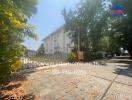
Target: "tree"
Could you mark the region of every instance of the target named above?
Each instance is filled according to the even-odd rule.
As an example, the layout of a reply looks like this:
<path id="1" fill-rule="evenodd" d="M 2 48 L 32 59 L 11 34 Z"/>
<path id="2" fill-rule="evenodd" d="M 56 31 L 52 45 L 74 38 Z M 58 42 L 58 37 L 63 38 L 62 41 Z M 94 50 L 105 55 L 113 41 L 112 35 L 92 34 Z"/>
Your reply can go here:
<path id="1" fill-rule="evenodd" d="M 110 46 L 111 48 L 111 42 L 112 42 L 110 37 L 108 36 L 103 36 L 102 38 L 101 36 L 100 42 L 101 43 L 99 43 L 101 48 L 102 48 L 103 51 L 107 51 L 107 52 L 111 51 Z"/>
<path id="2" fill-rule="evenodd" d="M 98 43 L 102 35 L 102 33 L 106 24 L 109 13 L 106 11 L 104 9 L 103 1 L 101 0 L 83 0 L 80 4 L 79 2 L 77 9 L 72 11 L 71 9 L 69 12 L 64 9 L 63 12 L 64 18 L 66 23 L 65 27 L 66 31 L 68 31 L 71 38 L 75 45 L 76 48 L 78 44 L 78 34 L 80 38 L 80 45 L 82 51 L 83 49 L 84 48 L 88 48 L 93 50 L 95 51 L 100 48 L 99 47 Z"/>
<path id="3" fill-rule="evenodd" d="M 42 43 L 37 51 L 40 56 L 43 55 L 44 55 L 45 49 L 43 44 Z"/>
<path id="4" fill-rule="evenodd" d="M 124 16 L 120 18 L 115 18 L 113 21 L 112 26 L 114 27 L 112 27 L 114 31 L 115 34 L 118 34 L 118 39 L 120 40 L 120 44 L 124 47 L 123 48 L 128 50 L 132 58 L 132 44 L 131 46 L 132 40 L 132 7 L 131 9 L 132 1 L 130 0 L 113 0 L 112 3 L 114 5 L 122 5 L 125 9 L 125 14 L 126 12 L 125 16 Z"/>
<path id="5" fill-rule="evenodd" d="M 123 47 L 128 50 L 131 56 L 132 56 L 132 44 L 131 46 L 132 40 L 132 33 L 131 35 L 132 29 L 132 11 L 131 7 L 132 1 L 128 0 L 111 0 L 109 4 L 111 5 L 107 6 L 108 2 L 107 0 L 82 0 L 82 2 L 78 4 L 78 7 L 74 10 L 66 11 L 64 8 L 63 13 L 66 24 L 65 27 L 66 31 L 68 31 L 71 38 L 75 45 L 75 47 L 77 47 L 78 41 L 78 34 L 80 38 L 80 44 L 79 44 L 81 48 L 83 50 L 82 48 L 88 48 L 94 51 L 101 50 L 102 50 L 101 46 L 100 45 L 100 41 L 102 41 L 103 47 L 108 49 L 108 42 L 110 42 L 109 51 L 113 52 L 118 52 L 119 48 L 122 47 Z M 121 5 L 126 8 L 125 12 L 127 13 L 124 16 L 120 17 L 112 17 L 111 13 L 111 9 L 109 8 L 114 5 Z M 106 35 L 108 39 L 106 39 Z M 111 42 L 109 40 L 110 38 Z"/>
<path id="6" fill-rule="evenodd" d="M 0 7 L 0 43 L 0 82 L 1 82 L 6 79 L 6 78 L 17 70 L 20 66 L 21 65 L 20 58 L 23 54 L 24 53 L 24 49 L 21 43 L 23 42 L 25 37 L 30 37 L 35 38 L 37 37 L 36 33 L 32 32 L 34 31 L 34 27 L 28 24 L 27 22 L 30 17 L 32 17 L 33 13 L 34 15 L 36 11 L 36 7 L 37 1 L 35 0 L 1 0 Z"/>

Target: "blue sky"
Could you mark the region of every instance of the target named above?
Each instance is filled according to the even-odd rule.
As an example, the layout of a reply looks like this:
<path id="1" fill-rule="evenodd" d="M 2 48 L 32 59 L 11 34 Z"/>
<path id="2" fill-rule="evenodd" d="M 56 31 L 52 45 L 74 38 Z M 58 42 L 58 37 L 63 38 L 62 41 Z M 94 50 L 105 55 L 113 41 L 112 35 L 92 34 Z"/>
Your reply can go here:
<path id="1" fill-rule="evenodd" d="M 44 38 L 54 31 L 65 23 L 64 20 L 64 19 L 61 13 L 64 8 L 68 9 L 67 10 L 71 8 L 72 9 L 74 9 L 76 5 L 76 4 L 80 2 L 80 0 L 38 0 L 38 4 L 37 7 L 38 11 L 29 21 L 29 23 L 36 26 L 36 28 L 35 32 L 39 33 L 38 34 L 39 39 L 37 41 L 30 39 L 26 39 L 24 43 L 25 46 L 29 49 L 33 50 L 37 50 L 41 43 L 42 43 L 42 39 Z"/>

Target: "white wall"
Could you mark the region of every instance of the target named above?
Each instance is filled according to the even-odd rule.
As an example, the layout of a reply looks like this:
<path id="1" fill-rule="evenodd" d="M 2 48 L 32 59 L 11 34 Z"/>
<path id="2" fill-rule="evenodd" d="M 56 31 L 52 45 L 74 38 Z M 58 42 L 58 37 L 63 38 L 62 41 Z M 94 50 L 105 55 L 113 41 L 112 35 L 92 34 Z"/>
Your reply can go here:
<path id="1" fill-rule="evenodd" d="M 58 51 L 58 52 L 65 53 L 69 53 L 71 51 L 71 47 L 70 49 L 69 47 L 71 43 L 71 41 L 69 37 L 68 38 L 68 33 L 64 33 L 64 29 L 62 28 L 59 29 L 59 30 L 54 33 L 50 35 L 45 39 L 44 39 L 45 53 L 48 54 L 53 54 Z"/>

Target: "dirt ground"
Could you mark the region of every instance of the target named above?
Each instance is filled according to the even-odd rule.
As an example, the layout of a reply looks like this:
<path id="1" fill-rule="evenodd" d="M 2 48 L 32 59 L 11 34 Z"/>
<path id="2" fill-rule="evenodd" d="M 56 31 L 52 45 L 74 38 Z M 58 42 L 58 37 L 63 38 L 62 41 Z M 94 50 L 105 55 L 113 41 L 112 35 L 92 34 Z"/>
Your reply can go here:
<path id="1" fill-rule="evenodd" d="M 132 100 L 132 70 L 131 66 L 132 60 L 119 58 L 117 59 L 106 60 L 88 63 L 79 63 L 62 65 L 54 68 L 51 68 L 45 69 L 28 74 L 28 79 L 30 82 L 29 87 L 27 90 L 28 94 L 32 93 L 37 96 L 38 96 L 40 100 Z"/>

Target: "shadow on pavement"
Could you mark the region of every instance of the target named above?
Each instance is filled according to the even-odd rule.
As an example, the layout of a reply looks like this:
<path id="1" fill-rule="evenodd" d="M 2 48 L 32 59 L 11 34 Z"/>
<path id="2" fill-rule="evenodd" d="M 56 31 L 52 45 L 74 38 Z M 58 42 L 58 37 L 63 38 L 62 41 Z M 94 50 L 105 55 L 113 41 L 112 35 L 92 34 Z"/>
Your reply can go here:
<path id="1" fill-rule="evenodd" d="M 25 89 L 23 86 L 23 85 L 27 80 L 26 76 L 19 74 L 13 74 L 15 75 L 11 75 L 7 81 L 0 86 L 0 100 L 22 100 L 20 99 L 16 99 L 12 96 L 19 96 L 19 95 L 24 93 L 24 89 Z"/>
<path id="2" fill-rule="evenodd" d="M 23 96 L 17 97 L 16 97 L 8 95 L 1 96 L 0 99 L 1 100 L 40 100 L 36 98 L 39 98 L 32 93 L 29 94 Z"/>
<path id="3" fill-rule="evenodd" d="M 26 76 L 37 71 L 37 68 L 40 67 L 35 64 L 29 63 L 31 64 L 27 63 L 29 64 L 23 64 L 22 68 L 17 72 L 25 75 L 26 75 Z"/>
<path id="4" fill-rule="evenodd" d="M 130 59 L 127 57 L 117 57 L 114 62 L 115 63 L 122 63 L 127 65 L 121 65 L 119 64 L 120 67 L 126 67 L 124 68 L 119 68 L 115 69 L 115 73 L 114 71 L 113 73 L 126 76 L 131 77 L 132 77 L 132 59 Z"/>
<path id="5" fill-rule="evenodd" d="M 36 95 L 35 95 L 32 93 L 25 95 L 22 97 L 22 100 L 38 100 Z"/>
<path id="6" fill-rule="evenodd" d="M 113 73 L 121 75 L 126 75 L 124 76 L 132 77 L 132 68 L 128 67 L 127 69 L 118 68 L 114 71 L 116 72 L 113 72 Z"/>
<path id="7" fill-rule="evenodd" d="M 21 85 L 21 83 L 16 83 L 18 84 L 9 85 L 1 88 L 1 90 L 12 90 L 16 88 L 19 88 Z"/>

